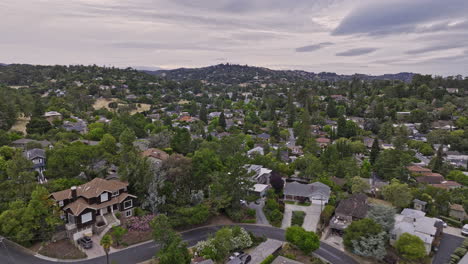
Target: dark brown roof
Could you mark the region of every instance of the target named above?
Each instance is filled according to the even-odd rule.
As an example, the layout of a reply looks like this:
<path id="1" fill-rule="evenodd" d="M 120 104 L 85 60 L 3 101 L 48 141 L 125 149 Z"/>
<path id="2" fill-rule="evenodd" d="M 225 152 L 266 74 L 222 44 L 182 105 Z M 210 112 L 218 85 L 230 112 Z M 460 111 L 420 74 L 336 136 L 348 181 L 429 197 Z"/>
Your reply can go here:
<path id="1" fill-rule="evenodd" d="M 415 178 L 418 183 L 435 184 L 440 184 L 445 179 L 441 176 L 420 176 Z"/>
<path id="2" fill-rule="evenodd" d="M 367 196 L 364 194 L 355 194 L 346 199 L 342 200 L 339 204 L 335 211 L 336 214 L 351 216 L 355 218 L 364 218 L 367 214 L 368 207 L 367 200 Z"/>

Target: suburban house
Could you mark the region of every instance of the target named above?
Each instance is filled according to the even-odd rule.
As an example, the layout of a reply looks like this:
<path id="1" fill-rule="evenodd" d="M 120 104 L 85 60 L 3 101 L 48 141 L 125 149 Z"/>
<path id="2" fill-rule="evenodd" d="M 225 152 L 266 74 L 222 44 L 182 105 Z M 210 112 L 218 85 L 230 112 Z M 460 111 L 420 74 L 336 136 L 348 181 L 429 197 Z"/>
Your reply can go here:
<path id="1" fill-rule="evenodd" d="M 457 219 L 458 221 L 462 221 L 466 219 L 467 219 L 467 215 L 465 211 L 463 206 L 459 204 L 452 204 L 450 207 L 450 211 L 449 213 L 450 217 Z"/>
<path id="2" fill-rule="evenodd" d="M 255 155 L 262 155 L 263 157 L 264 153 L 264 149 L 262 147 L 258 146 L 248 151 L 247 152 L 248 157 L 252 158 Z"/>
<path id="3" fill-rule="evenodd" d="M 394 245 L 399 238 L 402 234 L 407 233 L 418 236 L 424 243 L 425 248 L 428 255 L 431 251 L 432 247 L 436 242 L 436 238 L 441 235 L 443 227 L 443 223 L 434 218 L 426 217 L 425 215 L 426 213 L 418 210 L 405 208 L 401 213 L 395 215 L 395 224 L 393 229 L 390 233 L 390 244 Z"/>
<path id="4" fill-rule="evenodd" d="M 447 155 L 445 158 L 446 161 L 452 165 L 457 167 L 468 168 L 468 155 L 456 154 L 457 153 L 451 154 L 452 153 L 447 153 Z"/>
<path id="5" fill-rule="evenodd" d="M 361 193 L 353 195 L 348 198 L 341 201 L 335 211 L 335 214 L 331 220 L 329 225 L 332 232 L 342 235 L 344 231 L 353 221 L 362 219 L 366 217 L 368 210 L 369 206 L 367 200 L 367 195 Z"/>
<path id="6" fill-rule="evenodd" d="M 45 112 L 44 116 L 47 121 L 51 123 L 56 120 L 62 120 L 62 114 L 56 111 L 48 111 L 50 112 Z"/>
<path id="7" fill-rule="evenodd" d="M 19 139 L 12 142 L 11 145 L 16 148 L 20 148 L 25 149 L 29 143 L 37 143 L 41 144 L 42 148 L 46 148 L 47 147 L 52 146 L 51 142 L 50 142 L 46 140 L 39 141 L 31 139 L 21 138 L 23 139 Z"/>
<path id="8" fill-rule="evenodd" d="M 415 174 L 419 174 L 423 175 L 424 173 L 428 173 L 433 172 L 430 169 L 415 165 L 411 166 L 408 166 L 407 168 L 410 173 Z"/>
<path id="9" fill-rule="evenodd" d="M 127 190 L 128 183 L 115 180 L 107 180 L 100 178 L 95 178 L 91 181 L 79 186 L 74 186 L 69 189 L 53 193 L 49 196 L 56 201 L 62 212 L 62 217 L 65 221 L 65 228 L 69 237 L 71 237 L 75 240 L 84 234 L 95 233 L 100 233 L 109 225 L 118 225 L 120 221 L 115 216 L 115 212 L 120 212 L 122 217 L 129 217 L 133 215 L 134 201 L 137 197 L 128 193 Z"/>
<path id="10" fill-rule="evenodd" d="M 78 132 L 81 134 L 86 134 L 87 132 L 87 123 L 83 120 L 75 117 L 75 122 L 67 121 L 66 120 L 62 126 L 62 128 L 63 128 L 67 131 L 71 132 L 73 131 Z"/>
<path id="11" fill-rule="evenodd" d="M 260 165 L 245 165 L 244 168 L 248 170 L 247 171 L 248 173 L 252 173 L 253 175 L 251 178 L 252 182 L 260 184 L 267 184 L 267 186 L 270 182 L 270 178 L 272 170 L 271 170 Z"/>
<path id="12" fill-rule="evenodd" d="M 462 185 L 454 181 L 442 181 L 441 183 L 433 184 L 429 184 L 434 187 L 443 189 L 448 190 L 459 188 L 463 187 L 462 186 Z"/>
<path id="13" fill-rule="evenodd" d="M 43 183 L 47 182 L 47 181 L 43 173 L 45 171 L 46 163 L 46 154 L 45 150 L 37 148 L 33 148 L 35 149 L 27 150 L 22 154 L 24 155 L 26 159 L 30 160 L 33 164 L 33 170 L 34 170 L 38 172 L 38 176 L 37 178 L 39 183 Z"/>
<path id="14" fill-rule="evenodd" d="M 417 210 L 425 212 L 426 210 L 426 208 L 427 202 L 419 200 L 420 199 L 414 199 L 413 202 L 414 206 L 413 206 L 415 210 Z"/>
<path id="15" fill-rule="evenodd" d="M 169 158 L 169 154 L 162 150 L 154 148 L 149 148 L 141 153 L 141 154 L 143 157 L 147 157 L 148 159 L 154 166 L 159 167 L 161 166 L 162 162 L 168 159 Z"/>
<path id="16" fill-rule="evenodd" d="M 331 142 L 330 139 L 324 137 L 320 137 L 316 139 L 316 141 L 321 148 L 323 148 L 327 147 L 330 143 Z"/>
<path id="17" fill-rule="evenodd" d="M 305 202 L 306 201 L 316 204 L 320 204 L 324 205 L 328 202 L 330 195 L 331 191 L 330 187 L 320 182 L 315 182 L 311 184 L 305 184 L 293 181 L 295 182 L 286 182 L 283 190 L 284 196 L 284 200 Z"/>

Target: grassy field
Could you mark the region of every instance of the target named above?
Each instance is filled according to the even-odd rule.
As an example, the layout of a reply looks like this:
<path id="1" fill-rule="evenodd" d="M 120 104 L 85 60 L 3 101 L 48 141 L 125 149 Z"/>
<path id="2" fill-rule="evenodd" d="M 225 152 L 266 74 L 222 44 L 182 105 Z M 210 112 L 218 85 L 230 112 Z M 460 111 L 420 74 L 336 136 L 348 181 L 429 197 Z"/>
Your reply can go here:
<path id="1" fill-rule="evenodd" d="M 30 117 L 26 117 L 23 116 L 19 117 L 15 123 L 11 128 L 10 131 L 14 131 L 23 132 L 24 134 L 28 134 L 26 132 L 26 125 L 29 123 Z"/>
<path id="2" fill-rule="evenodd" d="M 105 108 L 109 110 L 111 110 L 108 105 L 112 102 L 117 102 L 119 107 L 125 106 L 128 104 L 123 103 L 117 98 L 98 98 L 93 105 L 93 108 L 97 110 L 100 109 Z M 145 104 L 141 103 L 143 104 L 136 104 L 137 108 L 137 109 L 131 111 L 130 113 L 133 114 L 142 112 L 150 110 L 151 106 L 150 104 Z"/>

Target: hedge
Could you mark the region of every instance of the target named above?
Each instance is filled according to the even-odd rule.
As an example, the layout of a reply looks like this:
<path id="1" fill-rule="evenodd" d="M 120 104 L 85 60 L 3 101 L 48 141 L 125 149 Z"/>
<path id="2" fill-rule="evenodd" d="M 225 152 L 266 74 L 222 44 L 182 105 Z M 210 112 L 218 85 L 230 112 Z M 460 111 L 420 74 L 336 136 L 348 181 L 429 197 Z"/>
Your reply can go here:
<path id="1" fill-rule="evenodd" d="M 459 228 L 463 226 L 462 222 L 459 221 L 448 217 L 443 216 L 439 216 L 439 218 L 447 223 L 448 225 L 456 227 L 460 227 Z"/>

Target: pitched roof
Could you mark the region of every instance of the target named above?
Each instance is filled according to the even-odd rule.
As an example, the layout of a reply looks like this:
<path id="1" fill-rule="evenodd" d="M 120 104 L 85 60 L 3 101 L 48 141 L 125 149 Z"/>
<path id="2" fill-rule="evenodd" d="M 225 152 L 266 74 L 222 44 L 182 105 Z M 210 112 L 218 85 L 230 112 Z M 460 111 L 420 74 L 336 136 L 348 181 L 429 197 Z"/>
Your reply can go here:
<path id="1" fill-rule="evenodd" d="M 451 206 L 450 204 L 450 209 L 452 210 L 459 211 L 463 211 L 463 212 L 465 211 L 463 206 L 459 204 L 452 204 Z"/>
<path id="2" fill-rule="evenodd" d="M 168 159 L 169 158 L 169 154 L 168 154 L 162 150 L 154 148 L 151 148 L 141 153 L 145 157 L 149 157 L 161 160 L 163 161 Z"/>
<path id="3" fill-rule="evenodd" d="M 317 143 L 330 143 L 330 139 L 322 137 L 318 138 L 316 140 Z"/>
<path id="4" fill-rule="evenodd" d="M 95 178 L 89 182 L 79 186 L 77 186 L 77 197 L 81 197 L 90 198 L 97 197 L 105 191 L 111 192 L 115 192 L 128 186 L 128 183 L 119 181 L 111 180 L 107 180 L 100 178 Z M 71 189 L 61 191 L 52 193 L 51 195 L 55 200 L 59 201 L 72 198 Z"/>
<path id="5" fill-rule="evenodd" d="M 301 262 L 297 261 L 287 258 L 286 258 L 282 256 L 279 256 L 274 259 L 274 261 L 270 264 L 304 264 Z"/>
<path id="6" fill-rule="evenodd" d="M 362 194 L 357 194 L 353 195 L 348 198 L 341 201 L 335 211 L 336 214 L 339 214 L 351 216 L 357 218 L 363 218 L 367 215 L 368 207 L 367 201 L 367 197 L 366 195 L 361 193 Z"/>
<path id="7" fill-rule="evenodd" d="M 413 166 L 408 166 L 407 169 L 411 172 L 433 172 L 430 169 L 415 165 Z"/>
<path id="8" fill-rule="evenodd" d="M 24 152 L 24 154 L 27 159 L 32 160 L 36 158 L 46 158 L 46 155 L 45 150 L 36 148 L 28 150 Z"/>
<path id="9" fill-rule="evenodd" d="M 318 196 L 326 198 L 329 197 L 331 191 L 329 186 L 319 182 L 317 182 L 310 184 L 304 184 L 300 183 L 293 181 L 295 182 L 288 182 L 285 184 L 284 191 L 284 195 L 287 195 L 303 197 L 318 197 Z"/>

